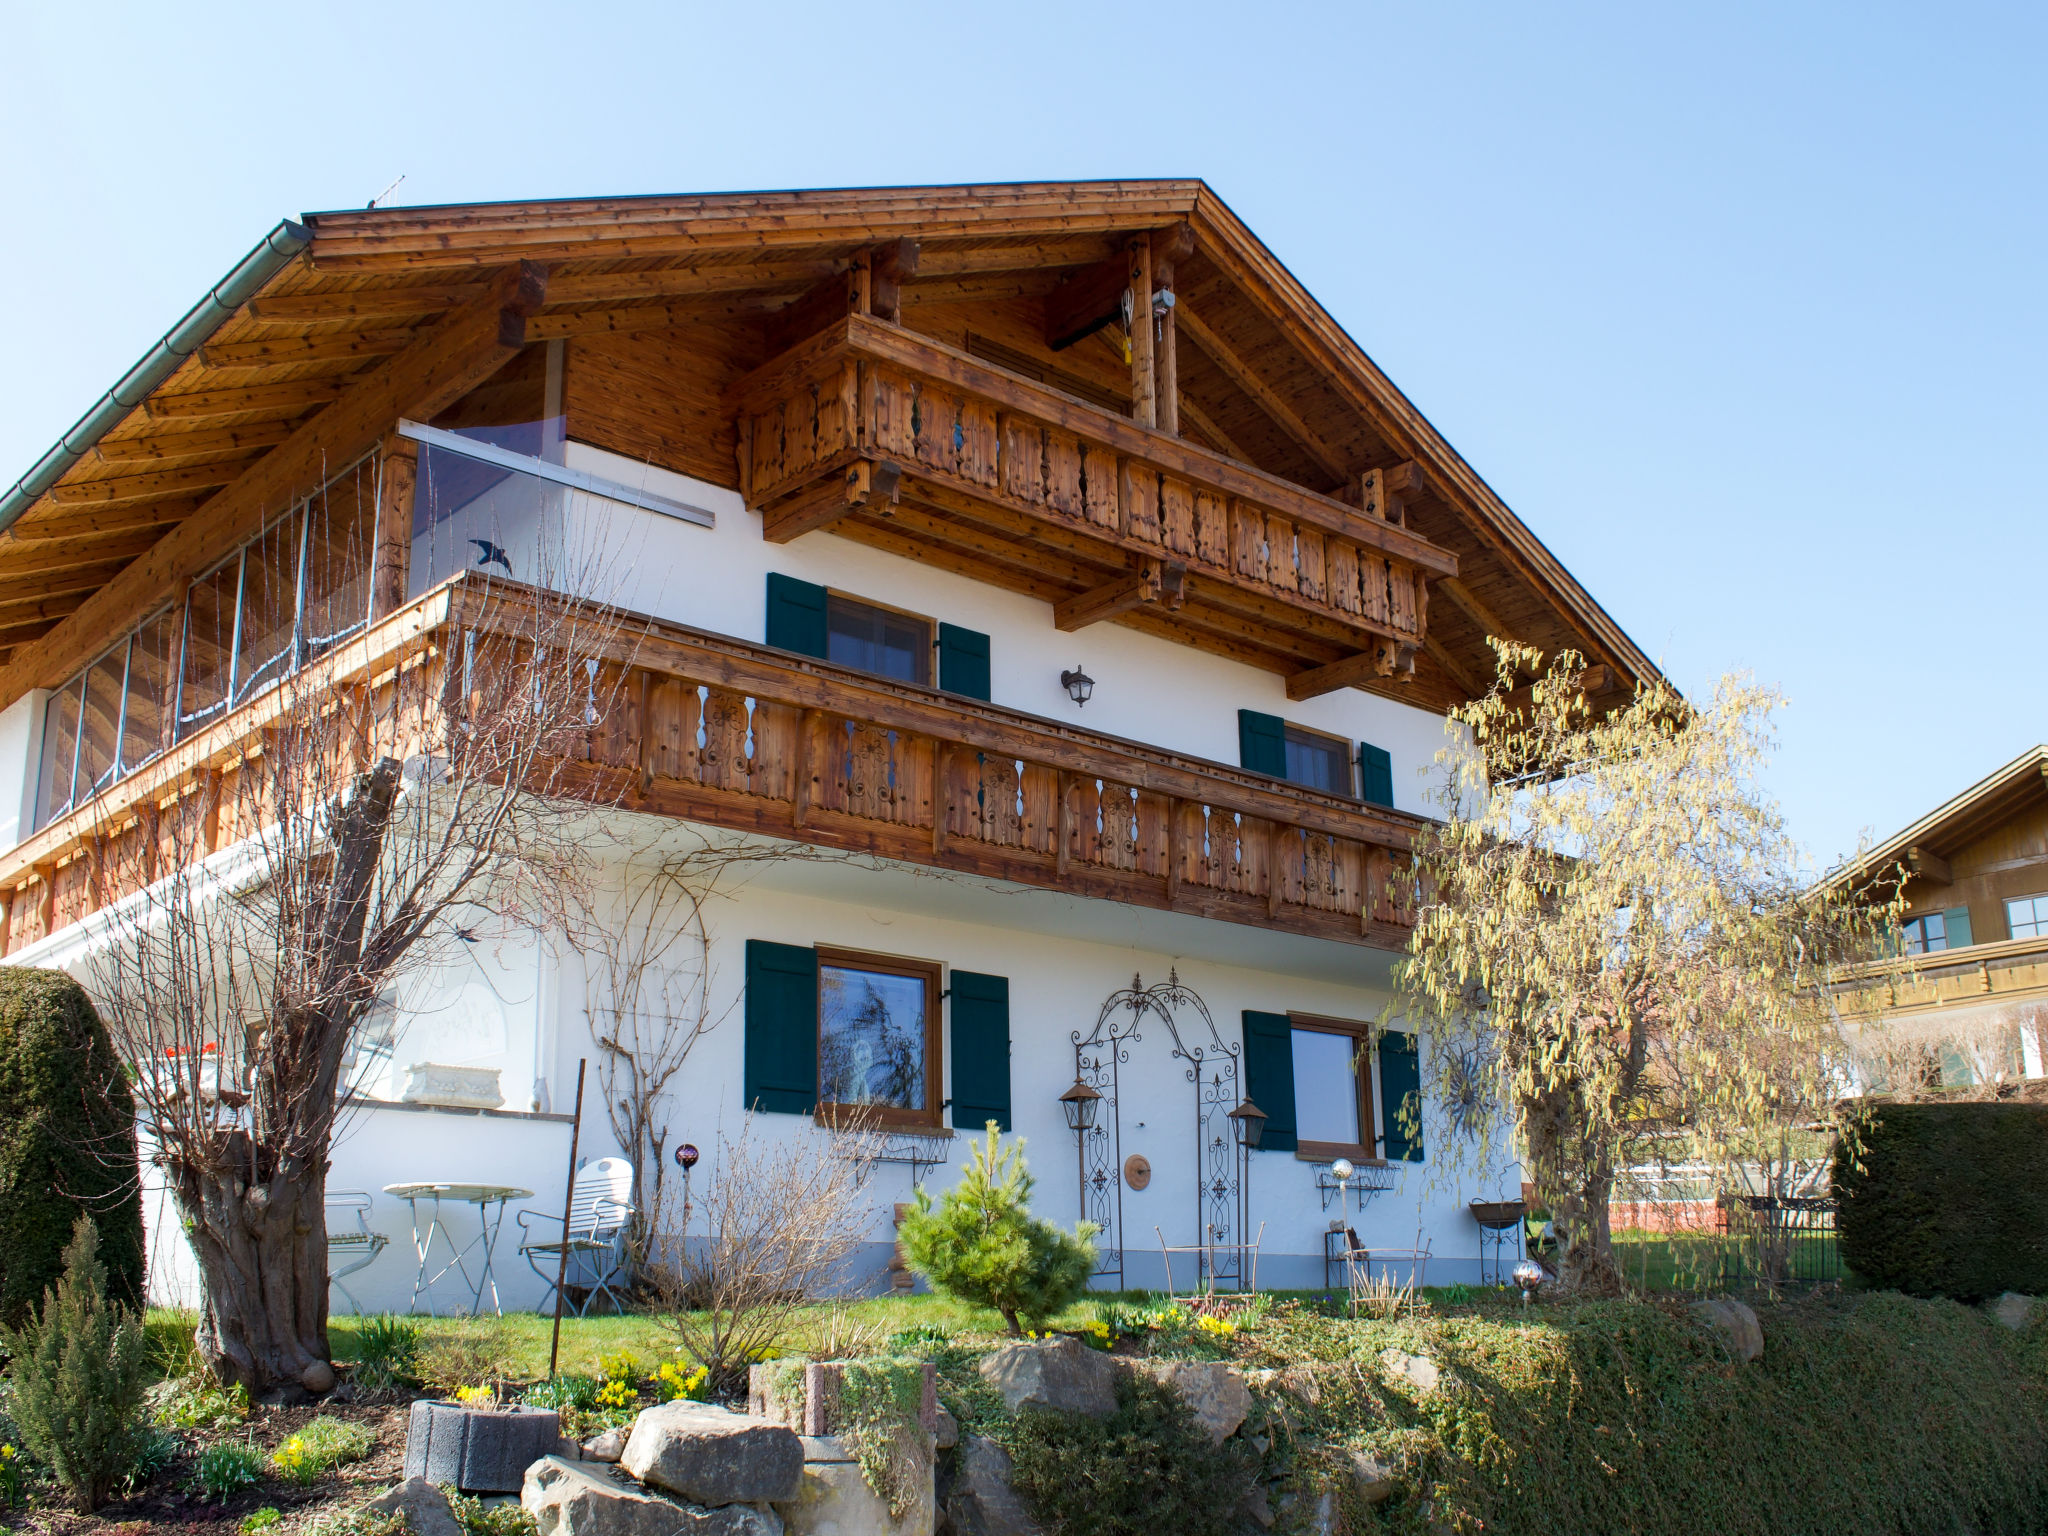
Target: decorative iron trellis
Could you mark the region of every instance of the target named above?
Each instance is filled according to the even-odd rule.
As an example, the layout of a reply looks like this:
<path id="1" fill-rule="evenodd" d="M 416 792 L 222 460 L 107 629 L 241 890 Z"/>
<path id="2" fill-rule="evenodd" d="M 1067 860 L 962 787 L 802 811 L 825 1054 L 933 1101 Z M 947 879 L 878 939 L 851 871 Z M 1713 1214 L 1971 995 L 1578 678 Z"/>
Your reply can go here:
<path id="1" fill-rule="evenodd" d="M 1102 1096 L 1095 1125 L 1077 1137 L 1078 1183 L 1082 1215 L 1099 1229 L 1097 1275 L 1114 1277 L 1121 1289 L 1125 1274 L 1119 1069 L 1130 1060 L 1130 1046 L 1142 1042 L 1142 1027 L 1149 1016 L 1164 1026 L 1172 1042 L 1170 1057 L 1187 1063 L 1182 1074 L 1194 1091 L 1196 1240 L 1214 1254 L 1210 1280 L 1243 1283 L 1247 1219 L 1243 1157 L 1236 1144 L 1228 1114 L 1240 1100 L 1239 1046 L 1224 1042 L 1201 996 L 1178 980 L 1176 969 L 1166 982 L 1145 987 L 1140 976 L 1105 999 L 1091 1032 L 1072 1031 L 1078 1080 Z M 1183 1008 L 1194 1010 L 1208 1034 L 1191 1044 L 1182 1036 L 1177 1017 Z"/>

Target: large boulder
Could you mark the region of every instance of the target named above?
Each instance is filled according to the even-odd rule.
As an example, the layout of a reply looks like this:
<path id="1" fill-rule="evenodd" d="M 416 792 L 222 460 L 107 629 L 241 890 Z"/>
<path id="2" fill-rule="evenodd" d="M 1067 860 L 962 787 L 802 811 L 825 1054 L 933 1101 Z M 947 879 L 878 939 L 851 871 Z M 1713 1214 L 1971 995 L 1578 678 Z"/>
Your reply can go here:
<path id="1" fill-rule="evenodd" d="M 1714 1298 L 1693 1303 L 1688 1310 L 1696 1321 L 1720 1334 L 1733 1353 L 1745 1362 L 1762 1357 L 1766 1345 L 1757 1315 L 1748 1305 L 1730 1298 Z"/>
<path id="2" fill-rule="evenodd" d="M 1011 1413 L 1033 1406 L 1064 1413 L 1103 1417 L 1116 1411 L 1116 1368 L 1109 1356 L 1066 1337 L 1010 1344 L 982 1359 L 977 1369 L 1001 1393 Z"/>
<path id="3" fill-rule="evenodd" d="M 411 1405 L 404 1464 L 405 1476 L 470 1493 L 519 1493 L 527 1467 L 543 1456 L 554 1454 L 562 1442 L 556 1410 L 526 1407 L 476 1409 L 450 1403 L 421 1400 Z"/>
<path id="4" fill-rule="evenodd" d="M 869 1486 L 852 1452 L 837 1436 L 803 1437 L 804 1461 L 802 1484 L 796 1499 L 777 1505 L 789 1536 L 933 1536 L 935 1512 L 929 1463 L 920 1487 L 914 1488 L 901 1517 L 893 1516 L 884 1500 Z"/>
<path id="5" fill-rule="evenodd" d="M 1043 1536 L 1042 1528 L 1028 1515 L 1021 1499 L 1010 1484 L 1014 1465 L 1008 1453 L 997 1443 L 979 1436 L 968 1436 L 959 1449 L 945 1510 L 956 1536 Z"/>
<path id="6" fill-rule="evenodd" d="M 1436 1363 L 1425 1356 L 1410 1354 L 1390 1346 L 1380 1352 L 1380 1363 L 1390 1376 L 1418 1395 L 1426 1395 L 1438 1391 L 1444 1383 L 1443 1373 Z"/>
<path id="7" fill-rule="evenodd" d="M 367 1509 L 383 1514 L 402 1513 L 410 1536 L 465 1536 L 464 1529 L 456 1518 L 445 1493 L 425 1478 L 415 1476 L 367 1503 Z"/>
<path id="8" fill-rule="evenodd" d="M 1251 1393 L 1242 1374 L 1235 1367 L 1219 1362 L 1144 1362 L 1141 1367 L 1178 1394 L 1217 1446 L 1241 1427 L 1252 1406 Z"/>
<path id="9" fill-rule="evenodd" d="M 800 1485 L 804 1460 L 801 1439 L 786 1426 L 703 1403 L 680 1400 L 644 1410 L 637 1416 L 619 1463 L 632 1477 L 672 1492 L 693 1503 L 713 1506 L 794 1499 Z"/>
<path id="10" fill-rule="evenodd" d="M 629 1483 L 604 1464 L 578 1462 L 551 1455 L 528 1468 L 521 1493 L 521 1506 L 534 1520 L 540 1536 L 783 1536 L 783 1521 L 772 1509 L 742 1503 L 707 1509 L 666 1498 Z"/>
<path id="11" fill-rule="evenodd" d="M 1360 1499 L 1367 1504 L 1381 1503 L 1392 1495 L 1395 1485 L 1395 1469 L 1389 1462 L 1368 1452 L 1354 1449 L 1349 1453 L 1354 1487 Z"/>
<path id="12" fill-rule="evenodd" d="M 2038 1299 L 2008 1290 L 1999 1296 L 1991 1306 L 1992 1315 L 1997 1322 L 2010 1329 L 2018 1331 L 2026 1329 Z"/>

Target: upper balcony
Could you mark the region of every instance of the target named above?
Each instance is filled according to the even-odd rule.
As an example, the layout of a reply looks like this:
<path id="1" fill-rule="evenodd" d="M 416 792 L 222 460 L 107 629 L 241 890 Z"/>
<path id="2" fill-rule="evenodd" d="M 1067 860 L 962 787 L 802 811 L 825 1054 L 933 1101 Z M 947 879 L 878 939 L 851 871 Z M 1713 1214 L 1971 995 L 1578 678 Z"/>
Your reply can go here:
<path id="1" fill-rule="evenodd" d="M 1427 632 L 1430 582 L 1457 574 L 1457 556 L 1377 512 L 1392 500 L 1378 470 L 1362 476 L 1362 510 L 1000 368 L 916 332 L 855 313 L 735 382 L 726 397 L 737 418 L 743 494 L 763 512 L 766 538 L 783 543 L 820 527 L 1049 601 L 1061 630 L 1112 619 L 1285 674 L 1295 699 L 1411 673 Z"/>
<path id="2" fill-rule="evenodd" d="M 506 593 L 561 606 L 593 665 L 593 698 L 612 701 L 590 728 L 570 780 L 619 813 L 678 818 L 981 877 L 1387 949 L 1404 948 L 1411 926 L 1399 879 L 1419 818 L 1232 768 L 706 632 L 639 618 L 470 573 L 447 580 L 384 618 L 290 664 L 315 687 L 369 706 L 406 675 L 414 698 L 461 698 L 445 677 L 458 635 L 470 644 L 522 634 Z M 200 791 L 208 853 L 257 831 L 234 820 L 256 797 L 235 795 L 230 780 L 257 760 L 291 689 L 258 687 L 129 772 L 93 791 L 0 859 L 0 954 L 43 939 L 163 873 L 151 840 L 185 797 Z M 370 749 L 405 756 L 433 726 L 391 707 L 392 723 Z"/>

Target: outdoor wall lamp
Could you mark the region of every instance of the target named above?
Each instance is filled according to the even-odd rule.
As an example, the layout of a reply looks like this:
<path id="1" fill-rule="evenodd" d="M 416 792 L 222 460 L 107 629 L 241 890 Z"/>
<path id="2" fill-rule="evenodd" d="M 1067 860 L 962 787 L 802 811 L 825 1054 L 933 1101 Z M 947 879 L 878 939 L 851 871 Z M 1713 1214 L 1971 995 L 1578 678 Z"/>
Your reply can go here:
<path id="1" fill-rule="evenodd" d="M 1063 670 L 1060 676 L 1061 685 L 1078 706 L 1084 706 L 1092 695 L 1094 680 L 1078 667 L 1071 670 Z"/>
<path id="2" fill-rule="evenodd" d="M 1077 1077 L 1072 1087 L 1059 1097 L 1068 1128 L 1077 1133 L 1084 1133 L 1092 1129 L 1095 1123 L 1101 1095 Z"/>
<path id="3" fill-rule="evenodd" d="M 1247 1150 L 1257 1150 L 1261 1143 L 1267 1115 L 1247 1098 L 1228 1114 L 1238 1144 Z"/>

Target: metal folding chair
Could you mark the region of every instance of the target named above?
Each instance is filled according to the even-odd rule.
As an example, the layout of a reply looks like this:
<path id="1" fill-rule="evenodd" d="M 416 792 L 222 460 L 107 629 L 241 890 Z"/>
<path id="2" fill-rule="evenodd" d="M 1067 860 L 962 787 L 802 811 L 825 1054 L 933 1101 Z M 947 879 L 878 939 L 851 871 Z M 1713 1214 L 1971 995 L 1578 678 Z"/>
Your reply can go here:
<path id="1" fill-rule="evenodd" d="M 581 1317 L 600 1294 L 610 1297 L 616 1310 L 623 1313 L 623 1303 L 611 1284 L 623 1260 L 625 1227 L 633 1214 L 633 1166 L 623 1158 L 604 1158 L 584 1165 L 575 1176 L 566 1233 L 561 1217 L 527 1208 L 516 1213 L 524 1236 L 518 1251 L 549 1286 L 540 1310 L 547 1311 L 559 1277 L 564 1290 L 583 1290 L 585 1299 L 573 1309 Z M 533 1235 L 537 1225 L 545 1236 Z"/>
<path id="2" fill-rule="evenodd" d="M 343 1295 L 356 1315 L 362 1315 L 360 1303 L 343 1282 L 344 1277 L 361 1271 L 374 1261 L 388 1243 L 388 1235 L 368 1229 L 366 1217 L 373 1201 L 367 1191 L 330 1191 L 324 1197 L 330 1269 L 330 1284 Z M 355 1260 L 336 1269 L 335 1259 L 352 1254 L 361 1254 Z"/>

